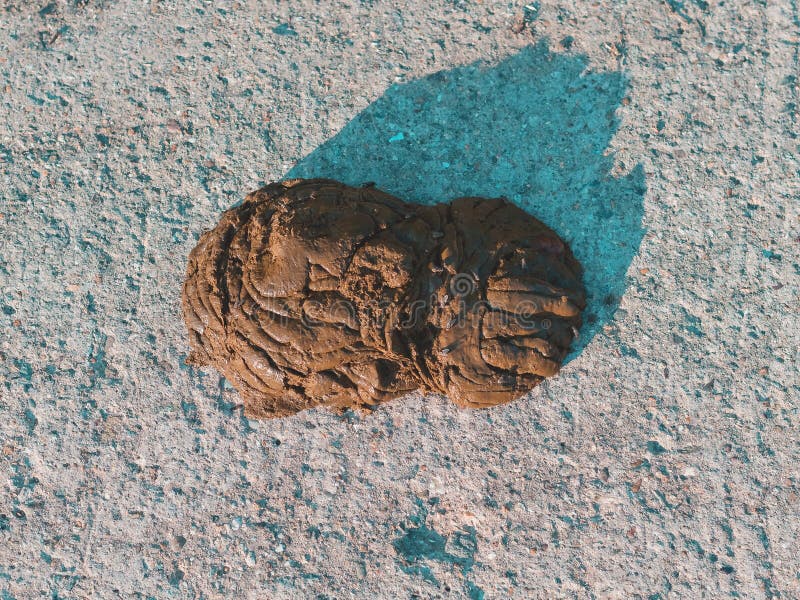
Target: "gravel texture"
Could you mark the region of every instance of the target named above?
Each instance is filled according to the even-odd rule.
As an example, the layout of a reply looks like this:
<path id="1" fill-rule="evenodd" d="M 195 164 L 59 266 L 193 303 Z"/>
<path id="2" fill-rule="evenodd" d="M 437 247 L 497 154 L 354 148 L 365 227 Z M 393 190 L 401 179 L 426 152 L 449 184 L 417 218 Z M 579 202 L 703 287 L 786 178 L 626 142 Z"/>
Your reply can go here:
<path id="1" fill-rule="evenodd" d="M 0 2 L 0 581 L 0 598 L 800 598 L 799 300 L 800 262 L 798 98 L 800 10 L 796 1 L 692 0 L 593 2 L 318 2 L 72 0 Z M 408 200 L 430 203 L 468 194 L 508 197 L 567 238 L 586 271 L 590 318 L 563 372 L 514 403 L 483 411 L 461 411 L 442 397 L 413 395 L 368 414 L 309 411 L 273 422 L 247 420 L 235 391 L 213 371 L 187 367 L 188 342 L 179 308 L 187 254 L 226 209 L 266 182 L 288 176 L 325 176 L 356 184 L 369 181 Z"/>

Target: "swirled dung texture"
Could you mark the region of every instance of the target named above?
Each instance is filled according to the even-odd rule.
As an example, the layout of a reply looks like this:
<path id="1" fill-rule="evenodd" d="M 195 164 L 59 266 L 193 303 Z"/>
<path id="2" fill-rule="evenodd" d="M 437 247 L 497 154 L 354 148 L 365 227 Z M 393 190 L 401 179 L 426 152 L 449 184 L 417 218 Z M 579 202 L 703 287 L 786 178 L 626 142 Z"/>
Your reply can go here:
<path id="1" fill-rule="evenodd" d="M 214 366 L 240 391 L 248 417 L 280 417 L 315 406 L 368 408 L 416 389 L 445 394 L 461 407 L 486 407 L 510 401 L 557 372 L 580 325 L 585 299 L 580 266 L 567 246 L 551 229 L 505 199 L 462 198 L 432 206 L 412 205 L 372 187 L 353 188 L 333 180 L 317 179 L 276 182 L 248 195 L 243 204 L 225 212 L 215 229 L 205 232 L 190 255 L 183 292 L 183 310 L 190 337 L 190 364 Z"/>

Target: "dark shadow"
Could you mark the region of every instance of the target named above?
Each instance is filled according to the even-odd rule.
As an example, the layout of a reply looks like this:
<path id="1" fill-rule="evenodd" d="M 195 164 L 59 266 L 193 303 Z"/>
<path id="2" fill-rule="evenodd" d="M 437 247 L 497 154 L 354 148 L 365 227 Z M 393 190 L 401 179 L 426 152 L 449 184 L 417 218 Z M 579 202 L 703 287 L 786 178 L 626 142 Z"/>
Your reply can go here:
<path id="1" fill-rule="evenodd" d="M 590 297 L 583 328 L 568 360 L 576 356 L 612 316 L 625 289 L 625 274 L 643 238 L 642 222 L 645 181 L 641 164 L 624 176 L 612 177 L 613 155 L 607 155 L 607 147 L 619 124 L 615 112 L 626 93 L 627 79 L 621 72 L 588 72 L 586 56 L 552 53 L 544 42 L 526 48 L 494 66 L 471 65 L 437 73 L 408 83 L 395 85 L 353 119 L 340 132 L 299 162 L 285 177 L 331 177 L 355 186 L 372 180 L 379 187 L 408 201 L 436 203 L 467 195 L 508 198 L 556 230 L 568 242 L 585 269 L 584 279 Z"/>

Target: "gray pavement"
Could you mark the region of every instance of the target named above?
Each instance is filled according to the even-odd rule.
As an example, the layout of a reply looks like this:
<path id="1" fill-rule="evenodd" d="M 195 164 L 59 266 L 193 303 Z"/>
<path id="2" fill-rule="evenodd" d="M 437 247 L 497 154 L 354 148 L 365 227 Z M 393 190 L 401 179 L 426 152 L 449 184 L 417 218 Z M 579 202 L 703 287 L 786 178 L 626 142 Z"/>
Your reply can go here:
<path id="1" fill-rule="evenodd" d="M 0 598 L 800 598 L 800 433 L 798 356 L 800 289 L 800 144 L 798 122 L 800 14 L 796 0 L 560 2 L 359 2 L 4 0 L 0 10 Z M 492 410 L 460 411 L 443 397 L 411 395 L 366 414 L 337 415 L 318 409 L 275 422 L 246 420 L 235 391 L 212 370 L 199 371 L 182 364 L 189 350 L 178 303 L 186 258 L 201 232 L 253 188 L 288 175 L 333 176 L 354 184 L 367 180 L 423 203 L 470 193 L 507 196 L 560 231 L 584 263 L 591 302 L 580 342 L 561 373 L 518 401 Z"/>

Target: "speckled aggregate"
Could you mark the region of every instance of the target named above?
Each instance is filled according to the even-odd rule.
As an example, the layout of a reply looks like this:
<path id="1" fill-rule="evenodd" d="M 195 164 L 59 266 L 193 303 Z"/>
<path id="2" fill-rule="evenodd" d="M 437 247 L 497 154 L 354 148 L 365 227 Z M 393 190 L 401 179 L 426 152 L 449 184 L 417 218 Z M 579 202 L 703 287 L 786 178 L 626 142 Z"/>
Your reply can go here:
<path id="1" fill-rule="evenodd" d="M 477 2 L 325 2 L 9 0 L 0 5 L 0 568 L 1 598 L 751 598 L 800 596 L 800 470 L 798 398 L 798 173 L 798 8 L 795 2 Z M 178 299 L 186 258 L 200 234 L 247 191 L 286 176 L 329 176 L 357 185 L 367 178 L 410 201 L 405 192 L 436 171 L 446 197 L 505 194 L 563 235 L 587 270 L 588 320 L 578 350 L 558 374 L 515 403 L 486 411 L 460 411 L 443 398 L 411 396 L 366 416 L 313 410 L 279 421 L 246 420 L 235 393 L 222 378 L 183 365 L 188 352 Z M 606 232 L 601 245 L 587 242 L 590 229 Z"/>

